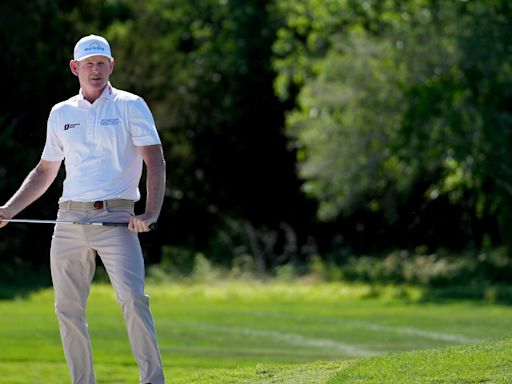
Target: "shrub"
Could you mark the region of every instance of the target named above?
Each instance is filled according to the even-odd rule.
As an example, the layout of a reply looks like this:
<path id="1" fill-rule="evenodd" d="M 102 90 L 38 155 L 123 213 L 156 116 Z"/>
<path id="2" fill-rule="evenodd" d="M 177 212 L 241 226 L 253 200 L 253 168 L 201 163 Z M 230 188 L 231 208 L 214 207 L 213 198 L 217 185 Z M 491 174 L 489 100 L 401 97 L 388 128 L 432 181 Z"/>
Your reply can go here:
<path id="1" fill-rule="evenodd" d="M 500 283 L 510 283 L 512 279 L 512 260 L 502 248 L 482 253 L 444 254 L 443 252 L 428 254 L 412 254 L 407 251 L 400 251 L 392 252 L 383 257 L 367 256 L 351 257 L 340 266 L 343 279 L 349 281 L 359 281 L 373 283 L 404 283 L 435 287 L 440 287 L 452 285 L 463 285 L 471 282 Z M 320 268 L 317 264 L 314 269 L 318 270 Z"/>

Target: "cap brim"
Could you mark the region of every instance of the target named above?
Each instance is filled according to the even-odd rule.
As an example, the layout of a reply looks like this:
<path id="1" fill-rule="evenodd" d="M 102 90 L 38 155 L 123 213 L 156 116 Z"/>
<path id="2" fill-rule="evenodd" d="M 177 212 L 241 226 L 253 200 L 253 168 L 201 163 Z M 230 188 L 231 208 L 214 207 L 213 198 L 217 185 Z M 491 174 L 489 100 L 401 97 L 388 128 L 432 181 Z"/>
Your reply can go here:
<path id="1" fill-rule="evenodd" d="M 73 60 L 77 61 L 81 61 L 94 56 L 102 56 L 107 58 L 111 60 L 113 59 L 113 57 L 108 55 L 98 53 L 94 53 L 92 54 L 86 55 L 80 58 L 76 58 Z"/>

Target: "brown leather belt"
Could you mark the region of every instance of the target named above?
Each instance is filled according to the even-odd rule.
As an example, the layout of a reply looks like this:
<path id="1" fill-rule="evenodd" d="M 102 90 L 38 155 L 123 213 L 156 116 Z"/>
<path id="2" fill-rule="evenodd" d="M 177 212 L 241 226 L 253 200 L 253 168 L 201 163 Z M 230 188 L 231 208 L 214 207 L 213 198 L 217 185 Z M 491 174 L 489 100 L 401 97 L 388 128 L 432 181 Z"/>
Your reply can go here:
<path id="1" fill-rule="evenodd" d="M 98 210 L 112 208 L 130 208 L 134 206 L 134 201 L 125 199 L 111 199 L 111 200 L 88 202 L 72 201 L 66 201 L 59 203 L 59 208 L 63 209 L 72 210 Z"/>

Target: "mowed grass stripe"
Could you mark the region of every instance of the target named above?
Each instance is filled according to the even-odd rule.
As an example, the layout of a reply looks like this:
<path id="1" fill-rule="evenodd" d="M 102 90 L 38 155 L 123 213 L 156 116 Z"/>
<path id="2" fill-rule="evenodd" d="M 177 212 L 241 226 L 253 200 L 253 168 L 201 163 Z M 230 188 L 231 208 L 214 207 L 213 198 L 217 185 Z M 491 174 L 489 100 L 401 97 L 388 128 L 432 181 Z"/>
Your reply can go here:
<path id="1" fill-rule="evenodd" d="M 194 323 L 193 325 L 198 329 L 217 332 L 222 332 L 228 334 L 236 334 L 244 336 L 261 338 L 271 340 L 280 344 L 283 343 L 294 347 L 307 348 L 313 348 L 323 350 L 325 349 L 345 354 L 350 357 L 358 357 L 378 354 L 379 352 L 363 348 L 354 344 L 350 344 L 328 339 L 308 337 L 300 334 L 273 330 L 242 327 L 226 326 L 203 323 Z"/>
<path id="2" fill-rule="evenodd" d="M 380 333 L 385 332 L 418 337 L 451 343 L 462 344 L 466 344 L 477 343 L 483 341 L 483 338 L 469 337 L 461 334 L 433 331 L 425 329 L 407 326 L 397 326 L 382 324 L 378 322 L 359 321 L 343 318 L 344 317 L 333 319 L 323 319 L 318 316 L 307 316 L 310 321 L 314 319 L 316 323 L 322 322 L 326 325 L 333 325 L 333 324 L 354 329 L 363 329 L 367 331 L 376 332 Z M 268 318 L 270 317 L 283 319 L 287 318 L 290 319 L 290 314 L 280 313 L 258 312 L 253 315 Z M 302 316 L 301 320 L 305 320 L 306 316 Z"/>
<path id="3" fill-rule="evenodd" d="M 412 327 L 383 325 L 378 323 L 373 323 L 349 321 L 344 321 L 345 325 L 370 331 L 394 333 L 402 335 L 408 335 L 428 339 L 452 343 L 464 344 L 477 343 L 483 341 L 482 339 L 469 337 L 459 334 L 454 334 L 442 332 L 436 332 Z"/>

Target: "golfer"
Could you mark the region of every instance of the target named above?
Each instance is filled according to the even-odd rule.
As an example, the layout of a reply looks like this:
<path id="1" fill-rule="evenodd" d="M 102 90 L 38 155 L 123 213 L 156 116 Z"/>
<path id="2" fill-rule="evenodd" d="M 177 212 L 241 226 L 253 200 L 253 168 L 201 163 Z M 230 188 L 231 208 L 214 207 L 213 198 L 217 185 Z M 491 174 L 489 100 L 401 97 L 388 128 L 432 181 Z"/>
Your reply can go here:
<path id="1" fill-rule="evenodd" d="M 127 227 L 104 227 L 56 224 L 51 244 L 50 257 L 51 272 L 55 298 L 55 306 L 64 352 L 73 384 L 92 384 L 96 383 L 86 316 L 86 304 L 95 270 L 95 256 L 99 255 L 106 269 L 122 310 L 132 351 L 140 369 L 140 384 L 161 384 L 165 381 L 148 297 L 144 294 L 144 262 L 138 237 L 138 232 L 147 232 L 151 224 L 157 222 L 164 197 L 165 181 L 165 162 L 160 141 L 151 112 L 143 99 L 136 95 L 114 88 L 108 80 L 115 66 L 109 43 L 102 36 L 90 35 L 79 40 L 74 49 L 74 57 L 69 64 L 72 73 L 79 78 L 80 89 L 78 95 L 57 104 L 50 111 L 47 126 L 47 137 L 40 161 L 28 175 L 20 187 L 6 204 L 0 207 L 0 219 L 10 219 L 40 197 L 53 183 L 63 160 L 66 173 L 57 216 L 59 220 L 83 222 L 102 221 L 129 223 Z M 134 203 L 140 199 L 139 185 L 144 163 L 147 173 L 145 212 L 139 215 L 134 215 Z M 8 224 L 0 221 L 0 228 Z"/>

